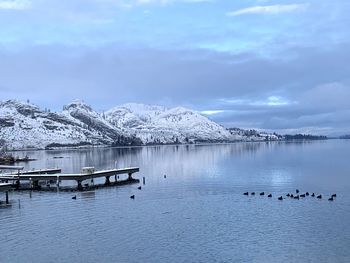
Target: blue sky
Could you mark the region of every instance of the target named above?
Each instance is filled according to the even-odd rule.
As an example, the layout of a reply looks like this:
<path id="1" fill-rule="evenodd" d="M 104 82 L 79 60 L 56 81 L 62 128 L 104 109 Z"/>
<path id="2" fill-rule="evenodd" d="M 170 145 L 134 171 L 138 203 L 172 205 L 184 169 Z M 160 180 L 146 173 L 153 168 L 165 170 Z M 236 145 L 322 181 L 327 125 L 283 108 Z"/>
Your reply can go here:
<path id="1" fill-rule="evenodd" d="M 268 129 L 280 132 L 309 132 L 325 134 L 350 133 L 350 34 L 348 28 L 350 24 L 350 2 L 346 0 L 275 1 L 259 0 L 222 1 L 218 0 L 86 0 L 61 1 L 57 0 L 0 0 L 0 99 L 28 99 L 41 106 L 60 110 L 63 105 L 76 98 L 81 98 L 98 110 L 105 110 L 116 105 L 128 102 L 137 102 L 170 106 L 181 105 L 202 111 L 213 119 L 228 127 Z"/>

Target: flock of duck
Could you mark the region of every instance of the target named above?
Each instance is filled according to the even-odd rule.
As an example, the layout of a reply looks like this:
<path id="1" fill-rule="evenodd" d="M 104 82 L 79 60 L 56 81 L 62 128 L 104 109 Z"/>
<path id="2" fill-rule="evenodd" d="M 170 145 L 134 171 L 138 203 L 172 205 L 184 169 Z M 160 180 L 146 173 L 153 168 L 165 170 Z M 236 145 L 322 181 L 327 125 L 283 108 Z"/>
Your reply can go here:
<path id="1" fill-rule="evenodd" d="M 315 193 L 309 194 L 311 193 L 307 192 L 303 194 L 299 194 L 300 191 L 297 188 L 295 192 L 295 194 L 291 193 L 286 194 L 286 197 L 288 198 L 295 199 L 299 200 L 300 198 L 304 198 L 307 196 L 315 197 L 318 199 L 322 199 L 322 195 L 320 194 L 316 196 Z M 336 194 L 332 194 L 330 198 L 327 199 L 330 201 L 334 201 L 337 195 Z M 280 200 L 287 199 L 282 197 L 284 196 L 279 196 L 278 199 L 279 200 Z M 259 194 L 260 196 L 264 196 L 265 194 L 265 192 L 260 192 Z M 246 192 L 242 194 L 248 196 L 249 196 L 249 192 Z M 251 192 L 250 194 L 251 196 L 255 196 L 255 192 Z M 270 194 L 266 195 L 270 198 L 272 198 L 272 194 Z"/>

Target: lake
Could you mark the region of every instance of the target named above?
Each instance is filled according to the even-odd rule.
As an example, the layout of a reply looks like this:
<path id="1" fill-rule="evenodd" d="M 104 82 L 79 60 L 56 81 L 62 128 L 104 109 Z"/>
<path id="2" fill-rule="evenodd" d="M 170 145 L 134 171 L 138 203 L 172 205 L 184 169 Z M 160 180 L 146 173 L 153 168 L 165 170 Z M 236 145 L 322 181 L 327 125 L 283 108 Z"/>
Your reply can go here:
<path id="1" fill-rule="evenodd" d="M 350 140 L 329 140 L 305 142 L 238 143 L 230 144 L 165 146 L 122 148 L 102 148 L 73 150 L 18 152 L 39 160 L 26 164 L 26 169 L 50 167 L 60 167 L 64 173 L 77 172 L 84 166 L 93 166 L 99 169 L 115 167 L 139 166 L 141 171 L 133 176 L 140 179 L 146 176 L 146 183 L 140 191 L 137 184 L 97 189 L 91 192 L 33 192 L 31 197 L 27 191 L 9 193 L 12 206 L 0 209 L 0 262 L 350 262 Z M 286 198 L 281 201 L 276 197 L 290 193 L 294 194 L 297 188 L 302 193 L 307 192 L 324 195 L 321 201 L 311 196 L 297 200 Z M 242 195 L 247 191 L 272 193 L 273 197 Z M 338 194 L 335 201 L 328 201 L 329 196 L 334 193 Z M 0 199 L 4 201 L 4 193 L 0 193 Z M 128 198 L 135 193 L 135 200 Z M 76 194 L 77 200 L 70 199 Z M 65 158 L 56 159 L 57 155 Z"/>

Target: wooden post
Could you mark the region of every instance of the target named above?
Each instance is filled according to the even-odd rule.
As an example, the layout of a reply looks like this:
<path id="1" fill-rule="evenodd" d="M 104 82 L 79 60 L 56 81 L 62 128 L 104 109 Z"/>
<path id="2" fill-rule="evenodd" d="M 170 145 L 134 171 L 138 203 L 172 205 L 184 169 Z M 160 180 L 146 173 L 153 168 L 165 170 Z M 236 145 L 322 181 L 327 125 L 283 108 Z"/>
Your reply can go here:
<path id="1" fill-rule="evenodd" d="M 81 191 L 83 190 L 82 183 L 80 180 L 77 180 L 77 184 L 78 184 L 77 188 L 80 192 Z"/>
<path id="2" fill-rule="evenodd" d="M 9 204 L 9 200 L 8 191 L 4 192 L 6 193 L 6 204 Z"/>
<path id="3" fill-rule="evenodd" d="M 128 180 L 132 180 L 133 178 L 132 177 L 132 173 L 128 173 Z"/>
<path id="4" fill-rule="evenodd" d="M 105 185 L 110 185 L 110 176 L 106 176 L 105 179 Z"/>
<path id="5" fill-rule="evenodd" d="M 143 185 L 145 185 L 145 177 L 143 177 Z"/>

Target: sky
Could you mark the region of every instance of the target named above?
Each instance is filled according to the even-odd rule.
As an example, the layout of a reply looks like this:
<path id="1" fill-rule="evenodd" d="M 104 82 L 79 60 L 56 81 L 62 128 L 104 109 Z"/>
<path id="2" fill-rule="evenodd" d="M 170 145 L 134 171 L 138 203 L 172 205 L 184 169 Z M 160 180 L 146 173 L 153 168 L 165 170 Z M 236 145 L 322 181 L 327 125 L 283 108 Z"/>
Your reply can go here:
<path id="1" fill-rule="evenodd" d="M 332 135 L 350 133 L 350 1 L 345 0 L 91 0 L 0 0 L 0 100 L 14 99 L 29 100 L 37 105 L 59 111 L 66 104 L 75 99 L 82 99 L 99 112 L 124 103 L 133 102 L 169 106 L 184 106 L 199 111 L 226 127 L 252 128 L 287 133 L 297 132 Z"/>

